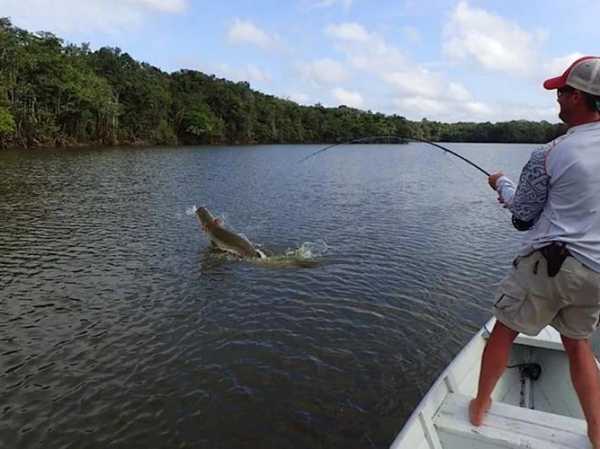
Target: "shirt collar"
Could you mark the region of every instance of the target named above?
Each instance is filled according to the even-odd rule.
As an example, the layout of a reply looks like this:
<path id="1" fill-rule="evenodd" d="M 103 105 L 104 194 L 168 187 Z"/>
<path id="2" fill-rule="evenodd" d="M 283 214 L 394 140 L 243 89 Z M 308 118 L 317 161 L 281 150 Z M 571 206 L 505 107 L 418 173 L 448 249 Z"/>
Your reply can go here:
<path id="1" fill-rule="evenodd" d="M 596 121 L 592 122 L 586 123 L 583 124 L 571 127 L 568 129 L 567 134 L 571 134 L 571 133 L 589 130 L 593 129 L 600 128 L 600 121 Z"/>

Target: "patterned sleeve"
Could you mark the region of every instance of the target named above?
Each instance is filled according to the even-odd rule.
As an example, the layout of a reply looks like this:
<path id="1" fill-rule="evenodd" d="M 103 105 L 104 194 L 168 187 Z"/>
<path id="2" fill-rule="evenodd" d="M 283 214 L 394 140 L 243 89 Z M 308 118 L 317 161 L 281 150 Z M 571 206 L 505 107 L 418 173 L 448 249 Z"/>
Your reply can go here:
<path id="1" fill-rule="evenodd" d="M 543 147 L 538 149 L 534 150 L 529 160 L 524 167 L 521 174 L 518 185 L 511 203 L 510 209 L 516 219 L 525 222 L 529 222 L 536 221 L 544 208 L 548 196 L 548 192 L 550 177 L 546 172 L 545 161 L 547 148 Z"/>

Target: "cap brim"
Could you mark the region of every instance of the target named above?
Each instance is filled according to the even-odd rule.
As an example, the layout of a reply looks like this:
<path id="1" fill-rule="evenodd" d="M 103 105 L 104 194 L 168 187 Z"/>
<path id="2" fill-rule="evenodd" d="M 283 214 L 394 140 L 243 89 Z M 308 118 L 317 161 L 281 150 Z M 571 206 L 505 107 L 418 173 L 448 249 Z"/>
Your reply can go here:
<path id="1" fill-rule="evenodd" d="M 545 81 L 544 80 L 543 87 L 546 89 L 551 90 L 561 88 L 566 86 L 566 80 L 564 76 L 558 76 L 560 77 L 551 78 Z"/>

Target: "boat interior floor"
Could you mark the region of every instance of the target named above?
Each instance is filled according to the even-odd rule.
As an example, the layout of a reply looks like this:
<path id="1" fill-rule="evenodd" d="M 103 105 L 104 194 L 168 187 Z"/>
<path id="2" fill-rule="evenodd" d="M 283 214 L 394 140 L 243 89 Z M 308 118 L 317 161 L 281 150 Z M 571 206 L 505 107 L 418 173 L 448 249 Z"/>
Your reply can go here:
<path id="1" fill-rule="evenodd" d="M 442 449 L 487 449 L 510 448 L 549 449 L 587 449 L 591 447 L 586 433 L 587 426 L 570 379 L 569 366 L 558 335 L 534 341 L 529 337 L 520 335 L 512 349 L 509 367 L 500 380 L 494 393 L 492 405 L 480 427 L 472 426 L 468 419 L 468 406 L 475 393 L 461 386 L 450 391 L 431 420 L 437 431 L 433 433 L 438 440 L 429 442 L 432 447 Z M 476 379 L 471 379 L 468 384 L 476 386 Z"/>
<path id="2" fill-rule="evenodd" d="M 486 415 L 484 424 L 478 428 L 473 426 L 467 421 L 469 403 L 472 397 L 458 394 L 449 394 L 434 419 L 434 424 L 437 429 L 437 435 L 439 439 L 439 448 L 484 449 L 513 448 L 548 449 L 576 449 L 589 448 L 589 441 L 586 434 L 586 424 L 584 420 L 520 407 L 499 402 L 494 403 Z"/>

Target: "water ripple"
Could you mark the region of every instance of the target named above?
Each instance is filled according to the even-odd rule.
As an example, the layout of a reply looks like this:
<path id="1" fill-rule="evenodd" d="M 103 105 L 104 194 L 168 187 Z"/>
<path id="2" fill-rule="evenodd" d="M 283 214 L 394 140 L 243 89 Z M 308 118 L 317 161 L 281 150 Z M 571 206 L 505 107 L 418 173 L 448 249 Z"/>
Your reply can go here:
<path id="1" fill-rule="evenodd" d="M 484 180 L 417 144 L 394 148 L 354 146 L 333 151 L 305 164 L 289 164 L 316 147 L 114 149 L 0 154 L 0 215 L 4 220 L 0 233 L 0 354 L 0 448 L 127 448 L 170 447 L 226 448 L 387 447 L 431 382 L 489 315 L 491 291 L 509 265 L 518 241 Z M 276 255 L 268 265 L 213 257 L 189 208 L 203 203 L 252 240 Z M 528 153 L 505 146 L 463 145 L 460 151 L 516 176 Z M 314 258 L 315 264 L 282 263 L 292 257 Z"/>

